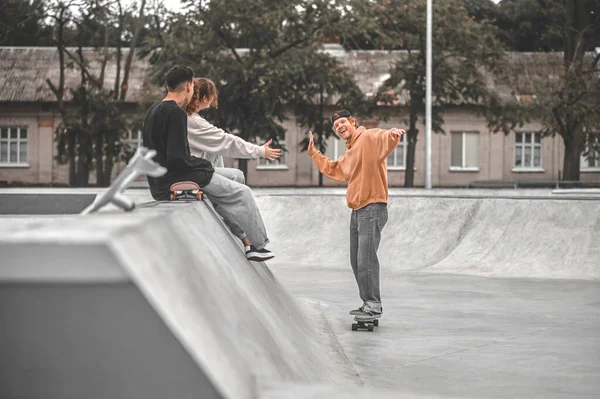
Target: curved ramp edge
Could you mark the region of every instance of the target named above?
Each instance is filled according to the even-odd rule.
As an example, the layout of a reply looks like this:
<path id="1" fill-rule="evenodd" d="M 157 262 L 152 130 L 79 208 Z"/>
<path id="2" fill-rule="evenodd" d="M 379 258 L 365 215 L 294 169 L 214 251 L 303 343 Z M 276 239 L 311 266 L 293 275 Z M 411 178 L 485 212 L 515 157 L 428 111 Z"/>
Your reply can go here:
<path id="1" fill-rule="evenodd" d="M 493 277 L 600 279 L 600 248 L 597 238 L 600 234 L 600 201 L 581 199 L 471 197 L 409 196 L 391 196 L 388 205 L 389 219 L 383 231 L 378 253 L 382 272 L 415 272 L 468 274 Z M 349 268 L 349 222 L 351 210 L 347 208 L 344 198 L 339 196 L 274 196 L 262 196 L 257 198 L 277 255 L 276 264 L 323 268 Z"/>

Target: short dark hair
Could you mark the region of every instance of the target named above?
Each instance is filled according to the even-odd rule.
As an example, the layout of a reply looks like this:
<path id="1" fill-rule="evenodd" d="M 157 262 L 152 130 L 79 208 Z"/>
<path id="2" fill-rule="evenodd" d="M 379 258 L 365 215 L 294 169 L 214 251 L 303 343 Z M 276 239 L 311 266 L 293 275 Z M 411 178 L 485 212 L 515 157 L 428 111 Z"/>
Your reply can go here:
<path id="1" fill-rule="evenodd" d="M 169 91 L 179 91 L 183 89 L 181 86 L 183 83 L 188 82 L 192 83 L 194 78 L 194 71 L 189 67 L 176 65 L 170 69 L 167 73 L 165 78 L 167 87 Z"/>

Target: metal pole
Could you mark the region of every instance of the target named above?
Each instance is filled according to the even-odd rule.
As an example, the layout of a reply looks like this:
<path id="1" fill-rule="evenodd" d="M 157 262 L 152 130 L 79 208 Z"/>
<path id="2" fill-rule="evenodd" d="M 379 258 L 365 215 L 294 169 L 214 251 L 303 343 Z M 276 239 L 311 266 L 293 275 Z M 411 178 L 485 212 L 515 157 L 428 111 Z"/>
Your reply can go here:
<path id="1" fill-rule="evenodd" d="M 427 27 L 426 40 L 426 113 L 425 117 L 426 121 L 425 156 L 425 189 L 431 189 L 431 138 L 432 122 L 431 113 L 432 102 L 431 98 L 432 94 L 432 17 L 433 9 L 432 0 L 427 0 L 426 27 Z"/>

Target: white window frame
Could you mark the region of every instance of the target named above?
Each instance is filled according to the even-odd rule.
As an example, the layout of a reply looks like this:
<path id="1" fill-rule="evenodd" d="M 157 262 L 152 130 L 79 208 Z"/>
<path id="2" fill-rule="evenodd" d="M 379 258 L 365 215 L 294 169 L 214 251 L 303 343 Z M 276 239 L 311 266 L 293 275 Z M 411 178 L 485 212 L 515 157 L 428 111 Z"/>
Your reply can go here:
<path id="1" fill-rule="evenodd" d="M 452 154 L 450 154 L 450 166 L 449 170 L 455 172 L 480 172 L 480 166 L 472 167 L 465 166 L 466 158 L 466 140 L 467 134 L 476 134 L 478 142 L 479 147 L 478 152 L 478 164 L 480 165 L 481 161 L 481 157 L 480 156 L 481 152 L 480 143 L 480 136 L 478 131 L 452 131 L 450 139 L 452 140 L 452 134 L 461 134 L 461 147 L 462 151 L 461 158 L 461 166 L 452 166 Z M 452 151 L 452 144 L 449 149 Z"/>
<path id="2" fill-rule="evenodd" d="M 30 134 L 30 129 L 26 126 L 15 126 L 1 125 L 0 129 L 7 129 L 7 138 L 2 138 L 0 134 L 0 142 L 6 144 L 7 153 L 7 157 L 8 161 L 4 162 L 0 162 L 0 167 L 9 168 L 30 167 L 29 161 L 30 153 L 30 144 L 29 140 Z M 12 162 L 10 158 L 10 145 L 16 142 L 17 146 L 17 158 L 16 162 Z M 26 156 L 27 160 L 24 162 L 21 161 L 21 143 L 27 143 L 27 151 Z M 11 130 L 17 129 L 17 138 L 11 138 Z M 21 129 L 26 129 L 26 136 L 23 140 L 21 137 Z"/>
<path id="3" fill-rule="evenodd" d="M 133 130 L 129 130 L 127 133 L 127 138 L 124 140 L 126 145 L 128 145 L 133 152 L 134 152 L 140 147 L 143 145 L 143 132 L 140 130 L 138 130 L 138 138 L 136 139 L 135 140 L 132 136 Z"/>
<path id="4" fill-rule="evenodd" d="M 580 172 L 600 172 L 600 151 L 596 151 L 594 156 L 596 164 L 596 166 L 589 166 L 588 163 L 589 161 L 586 156 L 582 155 L 589 149 L 589 137 L 591 136 L 586 136 L 585 143 L 585 148 L 581 155 L 580 166 Z M 600 135 L 596 136 L 593 137 L 600 142 Z"/>
<path id="5" fill-rule="evenodd" d="M 270 161 L 264 158 L 258 158 L 257 163 L 256 170 L 289 170 L 287 163 L 288 159 L 287 158 L 288 153 L 282 150 L 282 156 L 274 161 Z M 265 144 L 267 140 L 259 139 L 261 138 L 256 137 L 256 142 L 261 146 Z M 284 135 L 284 139 L 279 141 L 280 146 L 286 148 L 286 141 Z"/>
<path id="6" fill-rule="evenodd" d="M 329 139 L 328 140 L 328 145 L 324 155 L 331 159 L 335 161 L 336 160 L 342 155 L 340 149 L 339 145 L 345 145 L 343 141 L 344 140 L 338 137 L 340 136 L 335 135 L 331 135 Z M 333 148 L 333 152 L 332 156 L 329 156 L 329 150 Z"/>
<path id="7" fill-rule="evenodd" d="M 403 134 L 401 137 L 400 142 L 393 152 L 394 158 L 394 165 L 388 165 L 387 160 L 388 159 L 386 156 L 386 162 L 387 170 L 392 171 L 405 171 L 406 169 L 407 145 L 408 145 L 407 138 L 407 134 Z M 399 147 L 403 147 L 403 154 L 402 165 L 397 165 L 398 156 L 397 151 Z"/>
<path id="8" fill-rule="evenodd" d="M 540 172 L 544 172 L 545 170 L 543 167 L 543 150 L 541 133 L 532 131 L 516 131 L 514 135 L 513 156 L 513 167 L 512 171 L 517 173 Z M 525 158 L 525 149 L 527 146 L 531 146 L 531 160 L 533 164 L 535 148 L 538 147 L 540 148 L 540 166 L 516 166 L 516 150 L 518 145 L 521 145 L 522 151 L 523 163 Z M 516 139 L 518 133 L 522 134 L 522 142 L 517 144 Z M 531 143 L 526 143 L 525 135 L 531 135 Z M 540 143 L 535 143 L 535 135 L 540 135 Z"/>

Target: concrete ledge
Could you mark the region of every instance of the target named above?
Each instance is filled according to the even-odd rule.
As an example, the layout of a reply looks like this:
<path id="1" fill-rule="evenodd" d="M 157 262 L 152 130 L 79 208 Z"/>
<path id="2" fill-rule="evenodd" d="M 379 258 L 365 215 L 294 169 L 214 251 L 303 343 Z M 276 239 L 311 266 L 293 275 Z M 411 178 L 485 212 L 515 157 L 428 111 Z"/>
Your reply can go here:
<path id="1" fill-rule="evenodd" d="M 265 264 L 247 262 L 240 242 L 230 234 L 209 202 L 157 202 L 130 212 L 108 211 L 65 219 L 59 223 L 48 223 L 22 228 L 0 236 L 0 286 L 32 284 L 38 288 L 69 284 L 84 287 L 90 284 L 103 286 L 110 283 L 132 283 L 171 333 L 212 383 L 220 396 L 231 398 L 251 398 L 257 396 L 257 381 L 280 381 L 329 383 L 343 380 L 332 367 L 321 342 L 315 340 L 315 331 L 299 304 L 278 282 Z M 53 346 L 57 337 L 40 335 L 36 338 L 45 345 Z M 68 376 L 60 373 L 69 367 L 53 369 L 68 386 Z M 100 328 L 95 339 L 103 339 Z M 68 324 L 56 328 L 70 330 Z M 79 322 L 71 318 L 62 322 Z M 50 370 L 38 370 L 46 374 Z M 84 379 L 92 376 L 80 375 Z"/>

